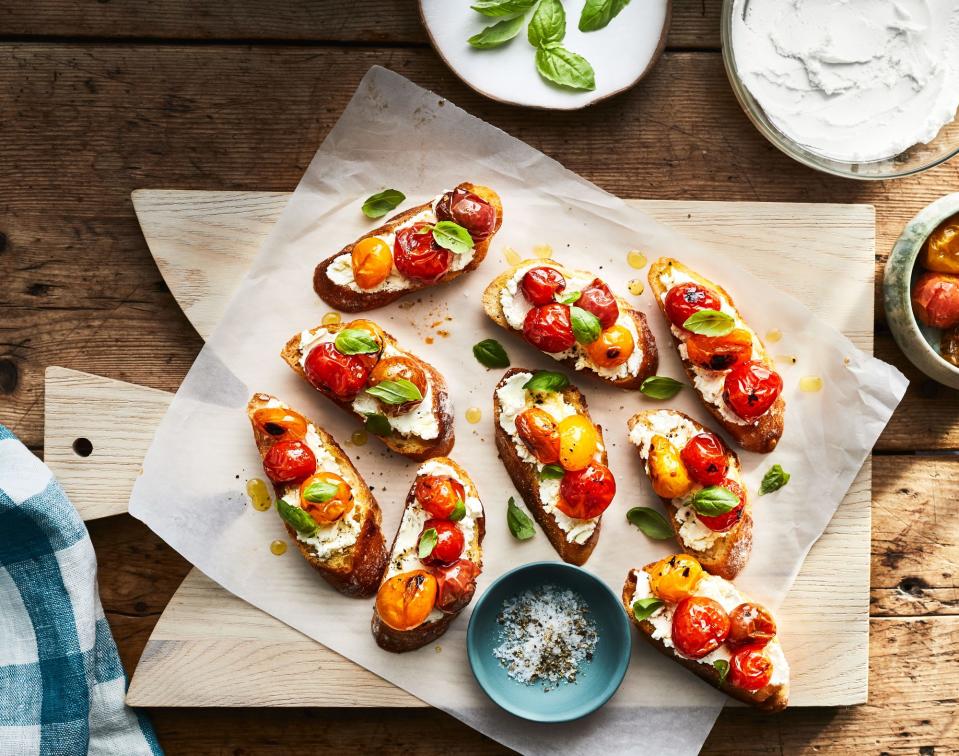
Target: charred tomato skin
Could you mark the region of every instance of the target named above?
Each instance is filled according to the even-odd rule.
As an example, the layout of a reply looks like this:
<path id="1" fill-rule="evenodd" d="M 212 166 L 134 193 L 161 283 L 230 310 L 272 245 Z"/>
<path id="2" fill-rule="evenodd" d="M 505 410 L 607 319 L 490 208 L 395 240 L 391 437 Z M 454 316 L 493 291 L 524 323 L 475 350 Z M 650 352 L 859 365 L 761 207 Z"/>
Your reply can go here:
<path id="1" fill-rule="evenodd" d="M 464 188 L 457 188 L 443 195 L 436 207 L 436 214 L 439 221 L 451 221 L 467 229 L 474 242 L 480 242 L 489 237 L 495 229 L 497 218 L 496 210 L 490 203 Z"/>
<path id="2" fill-rule="evenodd" d="M 538 266 L 530 269 L 526 272 L 520 282 L 520 288 L 527 300 L 535 306 L 546 305 L 555 301 L 556 295 L 564 291 L 566 287 L 566 279 L 560 271 L 548 266 Z"/>
<path id="3" fill-rule="evenodd" d="M 760 417 L 771 407 L 782 392 L 783 382 L 780 375 L 766 366 L 762 361 L 753 360 L 736 364 L 726 375 L 724 381 L 723 398 L 726 404 L 740 417 L 746 420 L 753 420 Z"/>
<path id="4" fill-rule="evenodd" d="M 685 282 L 672 287 L 667 293 L 664 299 L 664 307 L 667 316 L 675 327 L 682 329 L 690 316 L 703 309 L 716 310 L 721 310 L 721 302 L 717 294 L 710 289 L 694 282 Z"/>
<path id="5" fill-rule="evenodd" d="M 557 353 L 565 351 L 573 347 L 576 342 L 571 321 L 569 307 L 558 303 L 552 303 L 532 308 L 526 315 L 523 326 L 523 334 L 528 342 L 542 351 L 549 353 Z"/>
<path id="6" fill-rule="evenodd" d="M 433 227 L 430 223 L 420 222 L 402 229 L 396 234 L 393 257 L 395 266 L 400 273 L 407 278 L 434 284 L 449 271 L 453 258 L 453 253 L 437 244 L 433 236 Z"/>

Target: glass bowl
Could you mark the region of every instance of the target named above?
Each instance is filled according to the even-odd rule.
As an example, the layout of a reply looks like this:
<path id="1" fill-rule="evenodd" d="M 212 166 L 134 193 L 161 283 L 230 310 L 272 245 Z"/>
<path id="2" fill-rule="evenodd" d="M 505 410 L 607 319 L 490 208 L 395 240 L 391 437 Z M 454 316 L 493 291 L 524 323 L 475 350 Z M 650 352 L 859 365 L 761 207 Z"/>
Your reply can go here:
<path id="1" fill-rule="evenodd" d="M 734 0 L 723 0 L 721 27 L 722 51 L 727 76 L 739 103 L 754 126 L 777 148 L 795 160 L 809 167 L 831 174 L 843 177 L 866 180 L 880 180 L 903 177 L 919 173 L 942 163 L 959 153 L 959 118 L 955 117 L 941 129 L 934 140 L 925 144 L 918 144 L 894 157 L 878 161 L 854 163 L 834 160 L 813 153 L 784 134 L 775 126 L 741 80 L 736 64 L 732 42 L 732 19 Z"/>

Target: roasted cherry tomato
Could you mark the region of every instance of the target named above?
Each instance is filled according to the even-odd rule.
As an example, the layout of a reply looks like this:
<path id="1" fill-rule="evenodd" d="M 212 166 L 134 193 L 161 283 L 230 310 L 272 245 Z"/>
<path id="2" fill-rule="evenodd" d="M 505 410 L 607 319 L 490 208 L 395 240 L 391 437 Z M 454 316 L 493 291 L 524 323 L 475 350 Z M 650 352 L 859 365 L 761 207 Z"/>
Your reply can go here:
<path id="1" fill-rule="evenodd" d="M 729 645 L 736 646 L 751 645 L 757 647 L 764 647 L 776 635 L 777 629 L 775 621 L 770 612 L 760 605 L 746 601 L 734 608 L 730 615 L 730 633 L 727 641 Z"/>
<path id="2" fill-rule="evenodd" d="M 495 228 L 497 217 L 496 210 L 490 203 L 473 193 L 461 188 L 457 188 L 451 192 L 445 193 L 436 206 L 436 213 L 438 220 L 445 220 L 454 222 L 466 228 L 474 242 L 481 242 L 490 236 Z"/>
<path id="3" fill-rule="evenodd" d="M 954 327 L 943 331 L 940 340 L 940 354 L 945 360 L 958 367 L 959 367 L 959 327 Z"/>
<path id="4" fill-rule="evenodd" d="M 431 529 L 435 529 L 437 534 L 437 542 L 430 554 L 422 559 L 424 564 L 435 566 L 450 564 L 458 559 L 462 553 L 465 545 L 465 540 L 461 529 L 453 522 L 445 519 L 431 518 L 426 521 L 420 535 Z"/>
<path id="5" fill-rule="evenodd" d="M 433 225 L 421 222 L 402 229 L 397 233 L 394 248 L 394 264 L 401 274 L 408 278 L 430 283 L 435 282 L 447 273 L 452 262 L 453 253 L 449 250 L 439 246 L 433 238 Z"/>
<path id="6" fill-rule="evenodd" d="M 394 356 L 381 359 L 370 374 L 368 381 L 370 385 L 375 385 L 384 381 L 396 381 L 402 379 L 408 380 L 416 386 L 420 393 L 421 397 L 425 397 L 427 389 L 427 381 L 425 372 L 415 361 L 407 357 L 399 356 Z M 380 402 L 380 408 L 384 414 L 395 416 L 408 412 L 421 403 L 422 399 L 397 404 L 391 404 Z"/>
<path id="7" fill-rule="evenodd" d="M 354 499 L 351 487 L 341 476 L 329 472 L 321 471 L 310 476 L 301 483 L 299 491 L 301 508 L 309 514 L 317 523 L 327 524 L 337 521 L 352 509 L 354 504 Z M 324 484 L 329 488 L 335 487 L 335 491 L 330 496 L 328 491 L 324 491 L 322 496 L 311 490 L 311 486 L 315 488 L 314 484 Z"/>
<path id="8" fill-rule="evenodd" d="M 783 388 L 783 382 L 779 374 L 765 366 L 761 361 L 748 361 L 736 364 L 726 375 L 724 382 L 723 398 L 726 403 L 737 415 L 746 420 L 756 419 L 766 412 L 778 398 Z"/>
<path id="9" fill-rule="evenodd" d="M 351 255 L 351 261 L 355 283 L 362 289 L 372 289 L 387 279 L 393 267 L 393 257 L 389 245 L 381 239 L 376 237 L 367 237 L 354 244 Z"/>
<path id="10" fill-rule="evenodd" d="M 365 388 L 371 371 L 371 360 L 366 355 L 344 355 L 337 350 L 331 340 L 318 345 L 310 351 L 304 363 L 304 370 L 308 379 L 316 388 L 327 391 L 342 400 L 351 400 Z"/>
<path id="11" fill-rule="evenodd" d="M 469 604 L 476 588 L 476 579 L 480 572 L 479 567 L 468 559 L 459 559 L 450 565 L 442 567 L 435 567 L 430 570 L 438 582 L 438 592 L 436 602 L 436 608 L 446 613 L 456 613 Z"/>
<path id="12" fill-rule="evenodd" d="M 688 358 L 693 364 L 706 369 L 718 371 L 726 370 L 736 364 L 750 359 L 752 354 L 752 337 L 749 331 L 742 329 L 735 329 L 725 336 L 712 337 L 699 334 L 690 334 L 685 341 Z"/>
<path id="13" fill-rule="evenodd" d="M 556 423 L 549 413 L 537 407 L 531 407 L 518 415 L 515 420 L 517 434 L 527 448 L 541 464 L 552 464 L 558 462 L 560 458 L 560 437 Z"/>
<path id="14" fill-rule="evenodd" d="M 619 309 L 615 298 L 605 283 L 597 278 L 593 282 L 583 289 L 580 298 L 574 303 L 579 307 L 595 315 L 599 321 L 602 329 L 609 329 L 615 324 L 619 316 Z"/>
<path id="15" fill-rule="evenodd" d="M 556 353 L 565 351 L 573 347 L 575 340 L 570 317 L 569 307 L 558 303 L 553 303 L 532 308 L 527 314 L 523 326 L 523 335 L 529 343 L 547 353 Z"/>
<path id="16" fill-rule="evenodd" d="M 376 611 L 381 620 L 394 629 L 405 631 L 417 627 L 425 621 L 434 607 L 438 589 L 436 577 L 423 570 L 415 570 L 410 572 L 398 574 L 385 581 L 380 587 L 375 600 Z"/>
<path id="17" fill-rule="evenodd" d="M 739 498 L 739 504 L 731 510 L 722 514 L 711 516 L 697 514 L 698 519 L 708 528 L 716 532 L 723 532 L 728 530 L 738 523 L 743 516 L 746 500 L 745 490 L 736 481 L 726 478 L 719 485 L 727 489 Z"/>
<path id="18" fill-rule="evenodd" d="M 619 325 L 613 325 L 602 332 L 598 339 L 585 347 L 585 351 L 592 362 L 599 367 L 608 368 L 614 368 L 625 363 L 634 351 L 635 344 L 632 334 L 626 327 Z"/>
<path id="19" fill-rule="evenodd" d="M 927 270 L 948 273 L 959 273 L 959 213 L 943 221 L 928 237 L 923 248 L 923 265 Z"/>
<path id="20" fill-rule="evenodd" d="M 672 323 L 679 328 L 684 328 L 685 323 L 691 315 L 703 309 L 716 310 L 721 310 L 721 302 L 716 293 L 709 289 L 692 282 L 686 282 L 673 287 L 668 291 L 664 301 L 666 313 Z"/>
<path id="21" fill-rule="evenodd" d="M 729 663 L 728 681 L 732 686 L 745 690 L 755 692 L 768 685 L 772 675 L 773 667 L 771 660 L 764 654 L 761 647 L 753 646 L 746 646 L 736 651 L 732 656 Z"/>
<path id="22" fill-rule="evenodd" d="M 277 407 L 273 408 L 263 408 L 255 411 L 253 417 L 254 427 L 259 431 L 278 439 L 287 440 L 298 440 L 306 437 L 308 424 L 305 418 L 293 410 Z"/>
<path id="23" fill-rule="evenodd" d="M 959 275 L 934 272 L 926 272 L 917 281 L 912 291 L 912 300 L 916 316 L 922 323 L 931 327 L 946 329 L 959 324 Z"/>
<path id="24" fill-rule="evenodd" d="M 278 441 L 271 447 L 264 458 L 263 464 L 265 472 L 273 483 L 278 484 L 300 481 L 312 475 L 316 469 L 316 458 L 311 449 L 302 440 Z"/>
<path id="25" fill-rule="evenodd" d="M 592 461 L 599 444 L 599 434 L 595 426 L 586 416 L 579 414 L 574 414 L 563 419 L 557 426 L 560 444 L 559 463 L 567 470 L 582 470 Z"/>
<path id="26" fill-rule="evenodd" d="M 666 437 L 657 434 L 651 438 L 647 464 L 650 479 L 654 492 L 659 496 L 666 499 L 675 499 L 683 496 L 692 488 L 692 482 L 684 464 L 679 451 Z"/>
<path id="27" fill-rule="evenodd" d="M 650 590 L 655 596 L 669 603 L 678 603 L 692 594 L 704 573 L 700 564 L 694 557 L 684 554 L 677 554 L 663 559 L 644 569 L 649 574 Z"/>
<path id="28" fill-rule="evenodd" d="M 529 302 L 536 306 L 546 305 L 554 302 L 555 296 L 566 289 L 566 281 L 562 273 L 554 268 L 546 266 L 539 266 L 530 269 L 525 273 L 520 283 L 520 287 L 524 295 Z"/>
<path id="29" fill-rule="evenodd" d="M 730 628 L 730 619 L 723 606 L 713 599 L 697 596 L 690 596 L 681 600 L 675 610 L 672 622 L 672 640 L 675 647 L 680 653 L 690 658 L 699 659 L 718 648 L 727 638 Z"/>
<path id="30" fill-rule="evenodd" d="M 696 482 L 704 486 L 719 485 L 725 478 L 728 467 L 727 453 L 725 445 L 714 433 L 704 432 L 698 434 L 689 440 L 681 452 L 681 459 L 690 477 Z"/>
<path id="31" fill-rule="evenodd" d="M 587 519 L 599 516 L 610 504 L 615 496 L 616 488 L 615 480 L 610 470 L 604 465 L 598 462 L 592 462 L 581 470 L 566 472 L 560 484 L 560 496 L 556 507 L 572 518 Z"/>
<path id="32" fill-rule="evenodd" d="M 465 504 L 466 497 L 464 487 L 458 480 L 446 475 L 426 475 L 417 478 L 414 494 L 415 498 L 424 509 L 435 518 L 448 519 L 456 508 L 459 501 Z"/>

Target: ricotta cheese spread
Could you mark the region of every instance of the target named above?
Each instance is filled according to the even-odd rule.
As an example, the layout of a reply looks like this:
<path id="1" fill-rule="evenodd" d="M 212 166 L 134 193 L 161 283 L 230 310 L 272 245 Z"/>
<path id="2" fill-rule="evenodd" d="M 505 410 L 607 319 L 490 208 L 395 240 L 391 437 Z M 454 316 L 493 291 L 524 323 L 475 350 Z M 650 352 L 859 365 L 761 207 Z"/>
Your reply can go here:
<path id="1" fill-rule="evenodd" d="M 810 151 L 829 159 L 857 163 L 893 158 L 916 144 L 932 141 L 943 126 L 954 119 L 959 101 L 959 5 L 953 0 L 735 0 L 732 15 L 732 49 L 740 79 L 778 130 Z"/>

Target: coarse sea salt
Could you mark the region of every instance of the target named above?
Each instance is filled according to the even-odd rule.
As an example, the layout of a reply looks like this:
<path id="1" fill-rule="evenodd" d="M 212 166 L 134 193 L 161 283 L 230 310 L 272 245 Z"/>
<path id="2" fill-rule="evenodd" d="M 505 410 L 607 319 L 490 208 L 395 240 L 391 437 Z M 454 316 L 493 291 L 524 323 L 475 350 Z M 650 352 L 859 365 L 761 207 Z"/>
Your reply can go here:
<path id="1" fill-rule="evenodd" d="M 556 688 L 561 682 L 575 683 L 581 663 L 592 658 L 598 640 L 597 627 L 589 615 L 589 608 L 581 596 L 571 590 L 548 584 L 524 592 L 505 601 L 497 620 L 501 627 L 498 646 L 492 651 L 511 678 L 523 684 L 532 685 L 542 681 L 546 691 Z"/>

